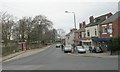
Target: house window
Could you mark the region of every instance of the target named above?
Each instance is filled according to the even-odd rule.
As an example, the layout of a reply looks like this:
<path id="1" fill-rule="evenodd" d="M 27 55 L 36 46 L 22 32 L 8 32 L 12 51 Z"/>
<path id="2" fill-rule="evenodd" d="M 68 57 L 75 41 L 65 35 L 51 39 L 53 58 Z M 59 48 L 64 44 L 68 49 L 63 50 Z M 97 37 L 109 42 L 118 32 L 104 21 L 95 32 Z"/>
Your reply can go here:
<path id="1" fill-rule="evenodd" d="M 112 33 L 112 24 L 110 22 L 109 27 L 109 33 Z"/>
<path id="2" fill-rule="evenodd" d="M 91 31 L 87 30 L 87 35 L 90 36 L 90 32 Z"/>
<path id="3" fill-rule="evenodd" d="M 105 34 L 107 33 L 107 29 L 106 25 L 102 25 L 102 33 Z"/>
<path id="4" fill-rule="evenodd" d="M 97 32 L 95 28 L 95 37 L 97 34 Z"/>
<path id="5" fill-rule="evenodd" d="M 109 29 L 112 29 L 112 24 L 109 24 Z"/>

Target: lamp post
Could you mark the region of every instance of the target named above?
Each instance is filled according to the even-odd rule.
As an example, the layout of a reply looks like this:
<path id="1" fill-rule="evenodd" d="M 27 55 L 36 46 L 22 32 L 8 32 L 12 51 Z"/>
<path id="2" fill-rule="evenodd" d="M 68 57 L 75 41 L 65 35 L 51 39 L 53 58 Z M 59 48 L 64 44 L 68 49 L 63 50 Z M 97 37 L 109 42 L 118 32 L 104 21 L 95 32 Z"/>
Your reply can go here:
<path id="1" fill-rule="evenodd" d="M 76 30 L 76 23 L 75 12 L 64 11 L 66 12 L 64 13 L 73 13 L 74 15 L 74 24 Z"/>

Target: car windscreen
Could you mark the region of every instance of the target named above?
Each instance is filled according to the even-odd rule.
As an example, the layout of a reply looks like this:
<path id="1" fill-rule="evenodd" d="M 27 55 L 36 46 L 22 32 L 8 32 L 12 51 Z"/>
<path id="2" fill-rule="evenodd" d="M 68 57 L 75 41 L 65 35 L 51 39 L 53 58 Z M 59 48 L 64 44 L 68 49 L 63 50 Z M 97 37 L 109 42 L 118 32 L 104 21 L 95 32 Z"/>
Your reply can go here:
<path id="1" fill-rule="evenodd" d="M 62 44 L 57 44 L 57 46 L 61 45 Z"/>
<path id="2" fill-rule="evenodd" d="M 71 48 L 71 46 L 64 46 L 67 48 Z"/>
<path id="3" fill-rule="evenodd" d="M 84 49 L 81 47 L 76 47 L 79 49 Z"/>

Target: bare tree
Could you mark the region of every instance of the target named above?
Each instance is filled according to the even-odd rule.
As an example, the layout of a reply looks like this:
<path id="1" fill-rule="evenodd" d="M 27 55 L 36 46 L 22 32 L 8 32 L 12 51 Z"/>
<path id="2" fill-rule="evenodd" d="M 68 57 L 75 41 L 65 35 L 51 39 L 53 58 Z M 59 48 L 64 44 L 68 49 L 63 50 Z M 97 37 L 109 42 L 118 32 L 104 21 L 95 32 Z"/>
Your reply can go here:
<path id="1" fill-rule="evenodd" d="M 55 41 L 56 36 L 57 34 L 57 32 L 54 28 L 53 30 L 53 25 L 52 20 L 51 22 L 48 18 L 47 20 L 47 17 L 43 15 L 39 15 L 32 17 L 24 17 L 20 19 L 19 18 L 16 22 L 13 16 L 5 12 L 3 13 L 4 12 L 0 12 L 0 22 L 2 29 L 2 40 L 4 40 L 5 47 L 9 42 L 9 41 L 13 40 L 14 41 L 23 41 L 27 40 L 29 42 L 27 43 L 32 42 L 37 42 L 35 41 L 39 42 L 39 45 L 42 41 L 44 43 L 46 42 Z"/>
<path id="2" fill-rule="evenodd" d="M 14 22 L 13 17 L 13 16 L 9 14 L 6 12 L 3 13 L 2 11 L 0 14 L 0 23 L 2 26 L 2 40 L 4 40 L 5 45 L 5 47 L 11 38 L 13 29 Z"/>

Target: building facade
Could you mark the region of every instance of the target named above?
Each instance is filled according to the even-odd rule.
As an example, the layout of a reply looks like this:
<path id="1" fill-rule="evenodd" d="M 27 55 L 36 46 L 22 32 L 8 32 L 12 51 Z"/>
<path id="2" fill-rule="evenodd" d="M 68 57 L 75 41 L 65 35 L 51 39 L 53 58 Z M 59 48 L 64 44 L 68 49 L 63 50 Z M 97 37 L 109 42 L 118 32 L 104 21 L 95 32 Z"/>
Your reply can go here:
<path id="1" fill-rule="evenodd" d="M 71 29 L 69 33 L 66 35 L 65 42 L 66 45 L 70 45 L 74 43 L 75 43 L 74 40 L 76 35 L 75 31 L 78 29 Z"/>
<path id="2" fill-rule="evenodd" d="M 100 33 L 99 34 L 99 38 L 96 38 L 96 41 L 99 42 L 99 43 L 102 47 L 104 51 L 106 51 L 110 50 L 109 46 L 110 42 L 112 39 L 112 37 L 119 37 L 120 35 L 120 11 L 118 12 L 117 12 L 113 15 L 101 23 L 99 26 Z"/>
<path id="3" fill-rule="evenodd" d="M 120 11 L 116 13 L 106 20 L 99 25 L 100 35 L 98 35 L 102 38 L 116 37 L 120 36 L 120 17 L 119 13 L 120 15 Z"/>
<path id="4" fill-rule="evenodd" d="M 120 11 L 118 12 L 113 15 L 111 14 L 113 13 L 108 13 L 94 18 L 92 15 L 89 19 L 90 20 L 89 24 L 86 25 L 85 22 L 79 24 L 79 28 L 78 30 L 76 29 L 72 29 L 66 36 L 66 44 L 71 44 L 75 43 L 76 45 L 85 46 L 90 46 L 99 47 L 101 46 L 104 52 L 109 50 L 108 47 L 109 42 L 111 39 L 111 37 L 116 37 L 120 36 Z"/>
<path id="5" fill-rule="evenodd" d="M 90 19 L 90 23 L 86 25 L 85 31 L 86 35 L 86 39 L 85 37 L 86 41 L 83 43 L 86 45 L 91 46 L 89 45 L 93 46 L 97 46 L 100 44 L 96 42 L 95 39 L 99 37 L 99 32 L 100 34 L 99 28 L 99 24 L 100 24 L 107 19 L 112 15 L 112 13 L 108 13 L 104 15 L 102 15 L 100 16 L 95 18 L 92 16 L 88 19 Z"/>

